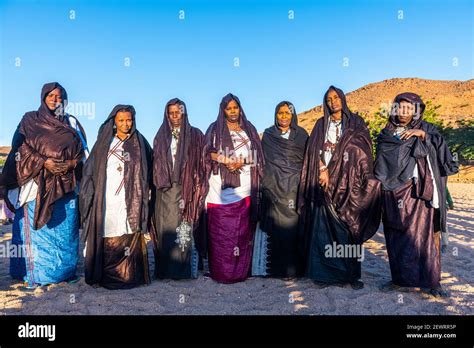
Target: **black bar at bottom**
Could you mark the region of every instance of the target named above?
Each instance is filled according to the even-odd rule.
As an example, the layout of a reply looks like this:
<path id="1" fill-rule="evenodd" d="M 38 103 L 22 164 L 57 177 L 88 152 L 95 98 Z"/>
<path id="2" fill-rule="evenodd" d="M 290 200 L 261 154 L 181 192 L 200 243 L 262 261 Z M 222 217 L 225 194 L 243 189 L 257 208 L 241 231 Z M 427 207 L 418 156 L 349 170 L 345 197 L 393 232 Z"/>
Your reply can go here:
<path id="1" fill-rule="evenodd" d="M 472 316 L 9 316 L 0 317 L 0 344 L 2 348 L 11 345 L 62 344 L 131 344 L 135 346 L 148 343 L 155 344 L 221 344 L 225 343 L 248 344 L 287 344 L 292 346 L 305 343 L 384 345 L 389 344 L 443 345 L 456 346 L 474 346 L 474 321 Z M 54 325 L 54 341 L 51 326 L 43 325 Z M 30 337 L 42 334 L 43 337 Z"/>

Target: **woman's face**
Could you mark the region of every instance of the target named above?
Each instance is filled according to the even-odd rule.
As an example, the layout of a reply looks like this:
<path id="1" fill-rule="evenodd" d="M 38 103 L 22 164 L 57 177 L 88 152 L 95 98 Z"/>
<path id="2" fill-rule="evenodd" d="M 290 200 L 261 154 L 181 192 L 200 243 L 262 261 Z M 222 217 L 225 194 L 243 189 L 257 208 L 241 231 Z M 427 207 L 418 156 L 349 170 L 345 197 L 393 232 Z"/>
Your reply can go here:
<path id="1" fill-rule="evenodd" d="M 326 101 L 331 112 L 331 113 L 335 113 L 341 111 L 342 109 L 342 102 L 339 96 L 334 89 L 330 89 L 328 93 Z"/>
<path id="2" fill-rule="evenodd" d="M 173 104 L 175 105 L 169 105 L 168 108 L 168 118 L 172 128 L 180 128 L 182 116 L 183 114 L 181 105 L 177 104 Z"/>
<path id="3" fill-rule="evenodd" d="M 133 121 L 131 112 L 127 111 L 118 111 L 115 117 L 115 123 L 118 135 L 119 134 L 129 134 L 131 130 L 133 125 Z"/>
<path id="4" fill-rule="evenodd" d="M 62 102 L 63 102 L 62 95 L 60 88 L 55 88 L 55 89 L 48 93 L 45 99 L 45 102 L 49 110 L 53 111 L 57 109 Z"/>
<path id="5" fill-rule="evenodd" d="M 237 122 L 239 121 L 240 113 L 240 109 L 236 101 L 235 100 L 231 100 L 227 105 L 225 109 L 224 110 L 227 121 L 232 122 Z"/>
<path id="6" fill-rule="evenodd" d="M 398 107 L 398 111 L 397 115 L 398 121 L 400 125 L 405 126 L 411 122 L 413 118 L 415 110 L 415 106 L 411 103 L 407 101 L 402 100 L 399 104 Z"/>
<path id="7" fill-rule="evenodd" d="M 288 105 L 284 104 L 285 105 L 280 106 L 277 112 L 277 121 L 280 128 L 288 128 L 290 125 L 292 117 L 292 113 Z"/>

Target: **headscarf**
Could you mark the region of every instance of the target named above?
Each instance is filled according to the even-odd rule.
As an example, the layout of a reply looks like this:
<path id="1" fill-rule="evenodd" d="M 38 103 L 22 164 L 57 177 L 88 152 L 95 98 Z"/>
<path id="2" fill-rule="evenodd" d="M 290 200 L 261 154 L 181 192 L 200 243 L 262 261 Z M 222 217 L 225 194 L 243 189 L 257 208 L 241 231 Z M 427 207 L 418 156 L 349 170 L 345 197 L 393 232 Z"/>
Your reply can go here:
<path id="1" fill-rule="evenodd" d="M 291 102 L 287 101 L 282 101 L 275 106 L 274 119 L 274 126 L 278 129 L 280 129 L 277 117 L 277 114 L 280 108 L 281 107 L 285 105 L 289 108 L 292 115 L 292 117 L 290 123 L 290 129 L 294 131 L 298 129 L 298 120 L 296 111 L 294 106 Z"/>
<path id="2" fill-rule="evenodd" d="M 415 108 L 415 113 L 413 118 L 407 127 L 416 129 L 420 127 L 420 125 L 426 106 L 419 95 L 409 92 L 405 92 L 396 96 L 392 105 L 388 124 L 387 125 L 389 130 L 394 131 L 399 125 L 397 119 L 398 111 L 401 101 L 406 101 L 412 104 Z"/>
<path id="3" fill-rule="evenodd" d="M 44 85 L 41 92 L 41 104 L 38 110 L 39 113 L 44 116 L 51 116 L 56 118 L 62 122 L 64 122 L 64 118 L 66 113 L 65 111 L 68 103 L 68 96 L 66 91 L 63 86 L 56 82 L 52 82 Z M 56 88 L 60 89 L 61 94 L 62 102 L 57 106 L 55 110 L 50 110 L 46 103 L 46 97 Z"/>

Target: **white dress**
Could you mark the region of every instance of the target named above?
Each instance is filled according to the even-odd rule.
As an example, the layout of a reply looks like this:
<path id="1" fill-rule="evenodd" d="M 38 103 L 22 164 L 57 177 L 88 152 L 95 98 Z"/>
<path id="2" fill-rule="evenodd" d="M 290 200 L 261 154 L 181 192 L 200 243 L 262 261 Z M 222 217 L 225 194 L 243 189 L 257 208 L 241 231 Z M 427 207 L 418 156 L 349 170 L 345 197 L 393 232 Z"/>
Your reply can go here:
<path id="1" fill-rule="evenodd" d="M 328 141 L 332 143 L 337 143 L 338 141 L 337 137 L 339 134 L 339 138 L 340 138 L 342 134 L 341 130 L 342 126 L 342 122 L 341 121 L 337 121 L 337 122 L 330 121 L 325 136 L 325 142 Z M 326 166 L 328 165 L 332 157 L 332 153 L 329 149 L 324 152 L 324 161 Z"/>
<path id="2" fill-rule="evenodd" d="M 285 132 L 287 133 L 283 133 L 282 132 L 281 137 L 288 140 L 291 132 L 291 130 L 289 127 L 287 131 Z"/>
<path id="3" fill-rule="evenodd" d="M 176 159 L 178 142 L 178 138 L 177 140 L 174 136 L 171 137 L 170 152 L 171 150 L 173 169 L 175 164 Z M 180 130 L 179 127 L 177 130 L 179 135 Z"/>
<path id="4" fill-rule="evenodd" d="M 237 202 L 251 195 L 251 166 L 247 164 L 240 169 L 240 186 L 236 188 L 227 188 L 222 191 L 222 183 L 220 169 L 216 175 L 212 174 L 209 180 L 209 192 L 206 198 L 206 203 L 221 204 L 228 204 Z M 251 153 L 251 143 L 246 133 L 243 130 L 239 132 L 231 131 L 230 133 L 234 148 L 236 157 L 248 158 Z"/>
<path id="5" fill-rule="evenodd" d="M 132 233 L 128 220 L 127 215 L 124 180 L 124 167 L 125 161 L 123 147 L 123 143 L 119 138 L 115 136 L 110 146 L 109 152 L 107 160 L 106 179 L 105 204 L 104 231 L 104 237 L 118 237 L 123 235 Z"/>

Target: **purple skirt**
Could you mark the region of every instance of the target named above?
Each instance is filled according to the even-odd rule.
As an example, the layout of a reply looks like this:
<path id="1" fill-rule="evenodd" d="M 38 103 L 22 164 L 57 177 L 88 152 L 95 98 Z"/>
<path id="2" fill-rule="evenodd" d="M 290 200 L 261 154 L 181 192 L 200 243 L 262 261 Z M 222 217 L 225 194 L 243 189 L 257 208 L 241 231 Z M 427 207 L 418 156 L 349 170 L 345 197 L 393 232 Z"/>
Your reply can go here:
<path id="1" fill-rule="evenodd" d="M 243 281 L 248 277 L 251 265 L 253 245 L 253 236 L 255 228 L 250 219 L 250 197 L 247 197 L 237 202 L 223 205 L 219 204 L 207 203 L 208 231 L 209 263 L 210 275 L 212 279 L 222 283 L 233 283 Z"/>

